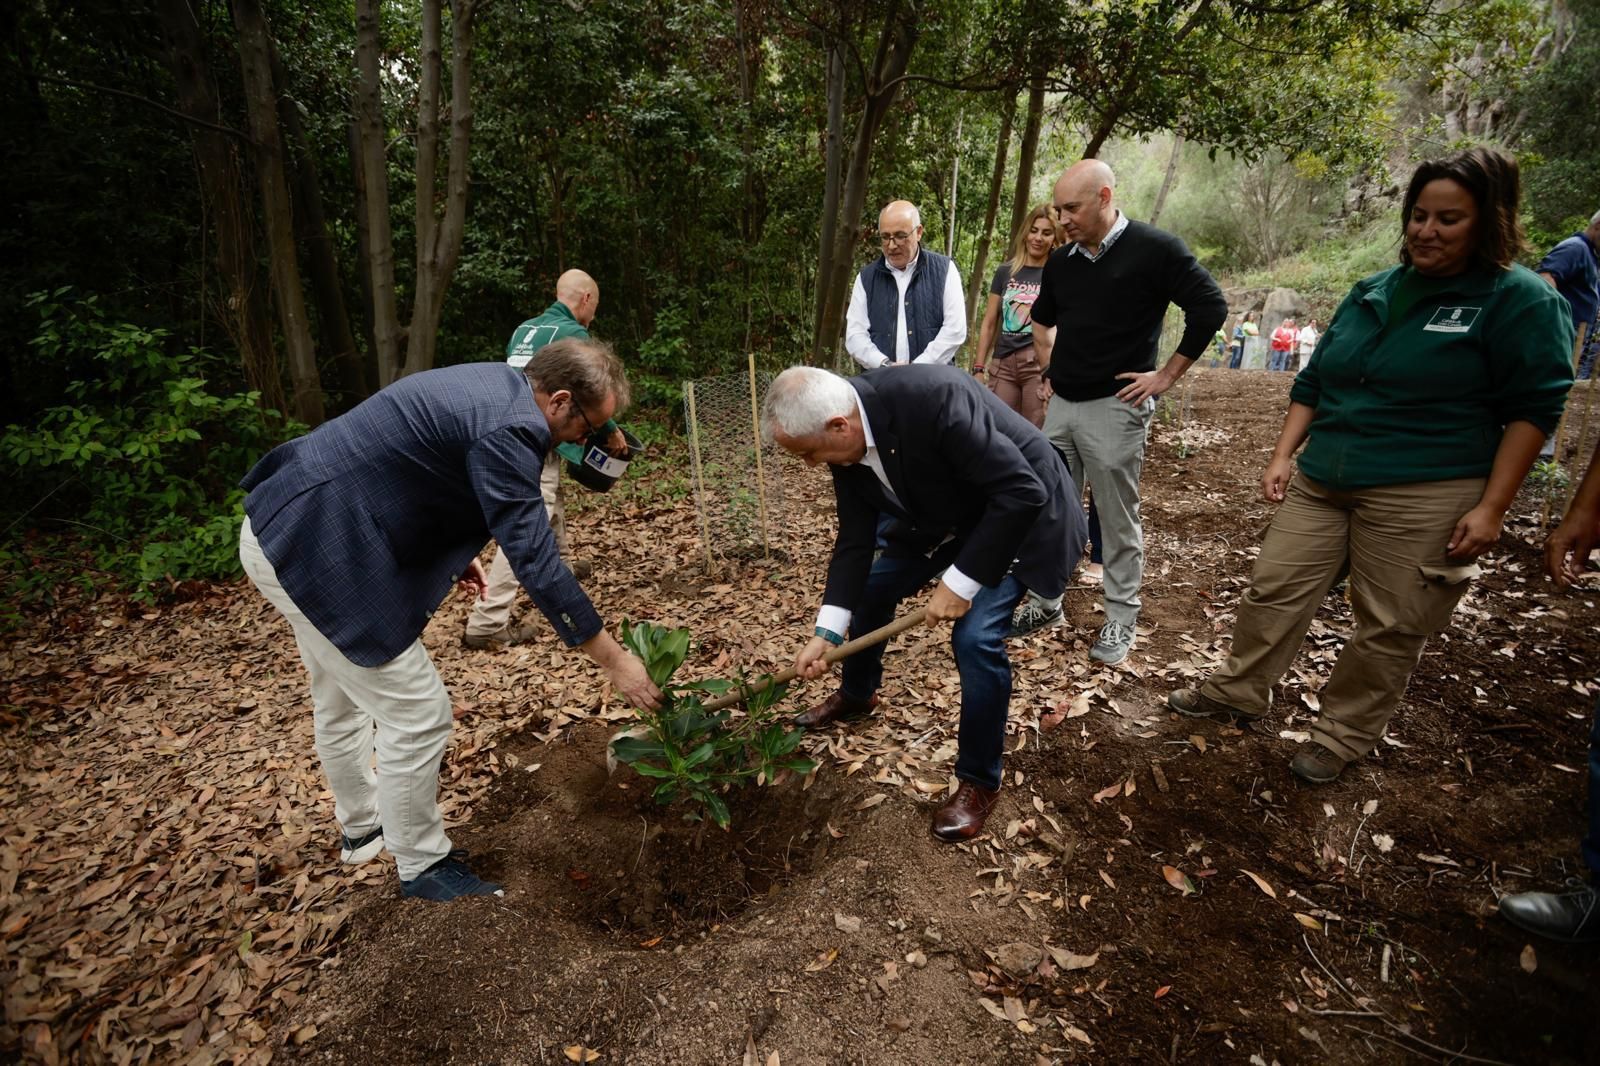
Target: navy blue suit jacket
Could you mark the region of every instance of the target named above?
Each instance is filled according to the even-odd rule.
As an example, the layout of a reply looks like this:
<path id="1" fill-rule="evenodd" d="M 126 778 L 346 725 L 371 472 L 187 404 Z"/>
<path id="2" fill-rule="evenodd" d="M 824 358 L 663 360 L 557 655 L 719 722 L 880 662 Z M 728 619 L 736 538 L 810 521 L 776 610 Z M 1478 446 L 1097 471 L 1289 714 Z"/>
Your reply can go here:
<path id="1" fill-rule="evenodd" d="M 241 483 L 252 528 L 287 594 L 320 632 L 354 663 L 369 667 L 389 662 L 412 644 L 469 563 L 493 535 L 534 602 L 568 645 L 580 644 L 603 629 L 598 613 L 560 558 L 539 489 L 540 470 L 551 443 L 550 430 L 524 374 L 500 362 L 469 364 L 407 376 L 302 438 L 281 445 L 259 461 Z"/>
<path id="2" fill-rule="evenodd" d="M 853 611 L 870 573 L 880 512 L 896 518 L 886 531 L 888 554 L 927 553 L 951 535 L 961 541 L 953 565 L 985 587 L 995 587 L 1010 569 L 1024 586 L 1046 598 L 1060 595 L 1087 542 L 1087 526 L 1079 493 L 1060 454 L 1042 433 L 966 372 L 950 365 L 914 365 L 875 369 L 852 378 L 898 506 L 884 492 L 877 475 L 863 463 L 833 467 L 839 526 L 823 602 Z"/>

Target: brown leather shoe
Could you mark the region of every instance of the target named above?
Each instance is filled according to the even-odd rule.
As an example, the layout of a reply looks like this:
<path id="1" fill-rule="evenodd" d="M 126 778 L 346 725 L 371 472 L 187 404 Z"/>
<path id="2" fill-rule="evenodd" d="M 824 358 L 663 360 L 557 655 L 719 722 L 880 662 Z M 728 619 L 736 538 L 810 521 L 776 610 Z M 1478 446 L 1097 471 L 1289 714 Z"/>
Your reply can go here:
<path id="1" fill-rule="evenodd" d="M 863 717 L 871 713 L 879 703 L 876 694 L 863 700 L 845 695 L 842 691 L 836 691 L 822 703 L 795 716 L 792 722 L 797 726 L 809 729 L 820 728 L 836 722 Z"/>
<path id="2" fill-rule="evenodd" d="M 998 800 L 999 790 L 989 790 L 963 780 L 957 791 L 935 814 L 932 825 L 933 836 L 943 841 L 956 842 L 976 836 L 982 831 L 986 818 Z"/>

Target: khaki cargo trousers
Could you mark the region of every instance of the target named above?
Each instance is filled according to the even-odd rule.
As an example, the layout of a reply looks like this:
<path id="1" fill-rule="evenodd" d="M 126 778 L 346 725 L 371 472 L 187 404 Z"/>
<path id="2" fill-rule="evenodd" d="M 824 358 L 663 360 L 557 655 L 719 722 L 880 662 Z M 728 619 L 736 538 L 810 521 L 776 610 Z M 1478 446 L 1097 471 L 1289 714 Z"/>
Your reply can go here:
<path id="1" fill-rule="evenodd" d="M 1251 715 L 1267 713 L 1272 687 L 1292 665 L 1319 605 L 1347 563 L 1355 627 L 1320 695 L 1321 711 L 1311 736 L 1341 757 L 1353 761 L 1373 750 L 1393 714 L 1429 637 L 1445 626 L 1479 567 L 1449 562 L 1444 552 L 1456 522 L 1480 500 L 1486 479 L 1461 479 L 1335 492 L 1297 473 L 1266 534 L 1248 590 L 1238 609 L 1230 655 L 1224 665 L 1201 686 L 1202 694 Z"/>
<path id="2" fill-rule="evenodd" d="M 473 601 L 465 628 L 466 635 L 476 637 L 493 636 L 507 629 L 520 584 L 510 562 L 497 544 L 493 559 L 487 570 L 488 589 L 485 596 Z M 569 558 L 569 544 L 561 496 L 560 475 L 563 460 L 553 448 L 547 455 L 541 472 L 540 489 L 559 552 L 565 558 Z"/>

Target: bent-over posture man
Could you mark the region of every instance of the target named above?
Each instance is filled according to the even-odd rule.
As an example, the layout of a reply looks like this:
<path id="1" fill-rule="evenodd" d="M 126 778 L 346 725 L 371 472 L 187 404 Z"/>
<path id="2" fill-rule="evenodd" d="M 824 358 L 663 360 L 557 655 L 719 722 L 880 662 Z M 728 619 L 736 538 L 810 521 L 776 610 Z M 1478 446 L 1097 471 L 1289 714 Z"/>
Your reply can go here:
<path id="1" fill-rule="evenodd" d="M 1106 621 L 1090 651 L 1092 658 L 1112 665 L 1125 659 L 1132 647 L 1139 610 L 1143 560 L 1139 481 L 1156 397 L 1171 387 L 1204 351 L 1209 340 L 1226 319 L 1227 306 L 1220 289 L 1179 238 L 1147 224 L 1129 220 L 1114 204 L 1114 175 L 1105 163 L 1090 158 L 1070 166 L 1054 186 L 1054 208 L 1070 242 L 1056 251 L 1046 263 L 1032 316 L 1036 358 L 1046 378 L 1040 392 L 1048 397 L 1043 433 L 1065 454 L 1075 484 L 1090 485 L 1104 536 L 1104 606 Z M 1019 636 L 1063 620 L 1060 600 L 1035 595 L 1017 611 L 1012 633 Z M 1184 310 L 1184 331 L 1173 356 L 1159 370 L 1155 369 L 1164 317 L 1170 302 Z"/>
<path id="2" fill-rule="evenodd" d="M 1004 643 L 1012 611 L 1026 589 L 1059 597 L 1088 536 L 1079 494 L 1061 458 L 1040 432 L 975 379 L 952 366 L 918 366 L 869 372 L 848 380 L 819 368 L 791 367 L 775 379 L 765 404 L 765 430 L 781 447 L 813 466 L 828 463 L 832 472 L 839 528 L 814 635 L 796 657 L 799 675 L 815 679 L 829 668 L 822 658 L 827 648 L 889 623 L 899 602 L 937 579 L 927 605 L 928 625 L 954 621 L 951 640 L 962 683 L 956 792 L 934 816 L 932 831 L 940 840 L 955 841 L 979 834 L 1001 788 L 1003 742 L 1013 679 Z M 845 659 L 839 691 L 795 720 L 811 729 L 868 714 L 877 706 L 883 653 L 882 644 Z M 881 514 L 886 548 L 876 559 L 874 548 Z"/>
<path id="3" fill-rule="evenodd" d="M 539 490 L 541 466 L 553 443 L 580 440 L 627 402 L 628 388 L 620 363 L 607 345 L 570 338 L 542 348 L 522 372 L 503 363 L 473 363 L 404 377 L 337 419 L 268 453 L 249 473 L 239 553 L 247 576 L 289 621 L 310 679 L 317 751 L 334 797 L 344 862 L 365 862 L 386 846 L 397 862 L 403 895 L 441 901 L 502 891 L 474 874 L 446 835 L 437 802 L 438 768 L 452 725 L 452 702 L 419 636 L 453 583 L 481 593 L 486 577 L 477 556 L 492 534 L 524 587 L 566 644 L 580 648 L 605 669 L 617 690 L 637 705 L 654 706 L 660 697 L 641 663 L 609 636 L 588 597 L 560 560 Z"/>
<path id="4" fill-rule="evenodd" d="M 570 337 L 585 339 L 598 308 L 599 290 L 593 279 L 582 270 L 568 269 L 557 281 L 555 301 L 543 313 L 518 325 L 507 345 L 507 364 L 517 369 L 525 368 L 537 352 L 550 343 Z M 518 586 L 517 576 L 504 553 L 497 549 L 488 568 L 488 591 L 474 602 L 465 626 L 463 644 L 474 649 L 509 646 L 530 641 L 540 630 L 535 622 L 513 626 L 510 620 Z M 571 560 L 560 482 L 561 462 L 553 450 L 544 460 L 539 486 L 559 554 L 568 561 L 576 577 L 587 578 L 591 567 L 588 562 Z"/>

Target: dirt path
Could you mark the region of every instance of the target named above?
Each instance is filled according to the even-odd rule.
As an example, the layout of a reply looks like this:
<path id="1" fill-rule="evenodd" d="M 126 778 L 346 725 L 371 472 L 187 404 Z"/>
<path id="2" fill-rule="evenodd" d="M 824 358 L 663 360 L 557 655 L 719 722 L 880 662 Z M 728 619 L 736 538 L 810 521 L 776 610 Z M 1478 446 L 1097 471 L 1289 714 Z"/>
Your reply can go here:
<path id="1" fill-rule="evenodd" d="M 0 833 L 0 929 L 5 935 L 5 1047 L 37 1060 L 299 1060 L 358 1063 L 521 1062 L 681 1063 L 1390 1062 L 1465 1054 L 1507 1062 L 1584 1062 L 1599 1043 L 1596 952 L 1530 942 L 1492 913 L 1496 893 L 1553 885 L 1576 868 L 1586 725 L 1600 667 L 1595 589 L 1555 596 L 1540 579 L 1530 521 L 1513 529 L 1447 635 L 1432 643 L 1383 749 L 1321 790 L 1296 784 L 1286 768 L 1349 621 L 1346 605 L 1330 597 L 1267 722 L 1247 732 L 1176 718 L 1161 706 L 1169 689 L 1202 676 L 1221 653 L 1268 511 L 1253 489 L 1277 428 L 1288 377 L 1220 372 L 1198 374 L 1189 428 L 1159 422 L 1146 469 L 1147 584 L 1140 642 L 1124 669 L 1091 669 L 1084 652 L 1098 620 L 1094 591 L 1069 594 L 1070 627 L 1013 644 L 1018 677 L 1006 792 L 986 837 L 958 849 L 936 844 L 926 829 L 953 762 L 957 677 L 943 642 L 921 632 L 890 653 L 880 721 L 807 740 L 824 765 L 817 774 L 737 799 L 733 832 L 703 831 L 644 805 L 638 780 L 604 771 L 604 741 L 624 718 L 592 672 L 550 643 L 494 655 L 460 650 L 461 603 L 452 602 L 426 635 L 462 712 L 442 776 L 454 838 L 507 886 L 507 897 L 441 907 L 399 900 L 388 861 L 347 873 L 331 848 L 331 805 L 313 761 L 302 679 L 284 626 L 240 588 L 140 617 L 105 605 L 6 649 L 2 784 L 13 800 Z M 832 522 L 826 475 L 794 471 L 787 546 L 794 562 L 711 581 L 699 573 L 692 512 L 670 474 L 583 508 L 572 520 L 578 543 L 607 546 L 593 586 L 603 613 L 691 626 L 699 645 L 685 672 L 717 675 L 786 665 L 817 604 Z"/>

